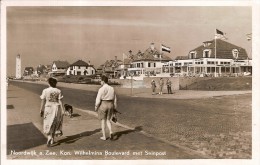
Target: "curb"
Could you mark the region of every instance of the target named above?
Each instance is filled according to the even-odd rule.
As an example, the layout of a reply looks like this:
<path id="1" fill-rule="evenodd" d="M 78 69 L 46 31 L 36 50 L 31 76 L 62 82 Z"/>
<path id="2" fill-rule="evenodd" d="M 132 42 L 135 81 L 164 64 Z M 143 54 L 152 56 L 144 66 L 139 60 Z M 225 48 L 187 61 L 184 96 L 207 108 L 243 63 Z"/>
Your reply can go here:
<path id="1" fill-rule="evenodd" d="M 179 145 L 179 144 L 171 142 L 162 138 L 160 138 L 150 134 L 143 131 L 137 131 L 139 132 L 145 136 L 148 137 L 153 138 L 157 140 L 168 144 L 172 146 L 177 147 L 183 150 L 187 153 L 192 155 L 201 157 L 203 159 L 212 159 L 214 158 L 207 155 L 203 155 L 197 151 L 195 150 L 193 150 L 187 147 Z M 74 109 L 88 114 L 95 117 L 96 118 L 98 118 L 98 116 L 96 112 L 90 110 L 86 110 L 75 107 Z M 116 123 L 112 123 L 115 124 L 117 126 L 122 127 L 126 129 L 135 130 L 135 128 L 130 127 L 126 125 L 122 124 L 118 122 Z"/>

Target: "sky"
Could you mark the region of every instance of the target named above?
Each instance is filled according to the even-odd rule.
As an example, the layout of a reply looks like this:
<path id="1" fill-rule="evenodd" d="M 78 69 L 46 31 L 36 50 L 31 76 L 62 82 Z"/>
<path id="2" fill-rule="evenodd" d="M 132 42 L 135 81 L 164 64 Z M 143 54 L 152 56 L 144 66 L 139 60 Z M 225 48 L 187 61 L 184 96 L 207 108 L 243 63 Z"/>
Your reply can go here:
<path id="1" fill-rule="evenodd" d="M 135 55 L 140 49 L 143 53 L 150 45 L 150 43 L 154 43 L 156 48 L 160 50 L 160 45 L 163 44 L 171 48 L 171 53 L 166 53 L 169 57 L 173 59 L 177 56 L 184 56 L 188 55 L 189 51 L 201 45 L 205 41 L 214 39 L 215 31 L 216 28 L 226 33 L 229 42 L 246 49 L 247 53 L 251 58 L 251 41 L 247 41 L 246 34 L 252 33 L 252 12 L 251 7 L 247 6 L 169 6 L 96 6 L 83 6 L 75 7 L 69 6 L 63 7 L 59 6 L 45 7 L 34 6 L 28 7 L 9 7 L 7 9 L 7 76 L 15 75 L 15 59 L 17 54 L 20 54 L 22 59 L 22 70 L 26 67 L 35 67 L 40 64 L 47 65 L 51 65 L 53 61 L 60 60 L 67 61 L 71 64 L 80 59 L 87 62 L 89 61 L 96 69 L 107 60 L 114 59 L 116 55 L 118 59 L 122 60 L 123 54 L 127 54 L 131 49 Z"/>

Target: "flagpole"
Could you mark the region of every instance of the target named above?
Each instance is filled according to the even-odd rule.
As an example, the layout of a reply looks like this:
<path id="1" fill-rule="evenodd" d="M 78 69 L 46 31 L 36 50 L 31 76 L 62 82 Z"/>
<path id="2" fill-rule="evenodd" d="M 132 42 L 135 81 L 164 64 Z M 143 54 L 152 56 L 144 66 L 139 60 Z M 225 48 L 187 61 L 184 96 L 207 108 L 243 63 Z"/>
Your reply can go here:
<path id="1" fill-rule="evenodd" d="M 216 76 L 216 44 L 217 46 L 216 41 L 217 36 L 215 31 L 215 63 L 214 61 L 215 65 L 215 78 Z"/>
<path id="2" fill-rule="evenodd" d="M 161 75 L 162 73 L 162 45 L 161 43 L 160 55 L 160 59 L 161 71 Z"/>
<path id="3" fill-rule="evenodd" d="M 123 54 L 123 78 L 125 75 L 125 71 L 124 58 L 124 52 Z"/>

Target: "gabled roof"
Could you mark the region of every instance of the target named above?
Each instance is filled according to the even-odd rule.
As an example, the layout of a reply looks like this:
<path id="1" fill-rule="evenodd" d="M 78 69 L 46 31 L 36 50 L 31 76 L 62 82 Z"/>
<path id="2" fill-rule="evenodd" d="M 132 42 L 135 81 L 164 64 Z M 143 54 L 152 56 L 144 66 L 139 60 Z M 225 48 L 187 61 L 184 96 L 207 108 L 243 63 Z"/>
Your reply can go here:
<path id="1" fill-rule="evenodd" d="M 140 50 L 136 55 L 133 55 L 133 62 L 140 61 L 171 61 L 172 59 L 166 55 L 162 53 L 161 53 L 155 48 L 153 49 L 149 48 L 142 53 Z"/>
<path id="2" fill-rule="evenodd" d="M 115 68 L 116 69 L 119 65 L 121 65 L 124 63 L 120 60 L 107 60 L 106 62 L 98 67 L 97 70 L 101 70 L 107 72 L 113 72 Z"/>
<path id="3" fill-rule="evenodd" d="M 66 61 L 61 61 L 57 60 L 59 61 L 54 61 L 53 64 L 55 63 L 56 67 L 59 68 L 67 68 L 69 65 L 70 64 Z"/>
<path id="4" fill-rule="evenodd" d="M 133 60 L 129 58 L 125 58 L 127 59 L 124 59 L 124 63 L 122 64 L 126 65 L 130 65 L 132 61 Z"/>
<path id="5" fill-rule="evenodd" d="M 245 49 L 230 43 L 220 39 L 216 39 L 216 58 L 229 59 L 234 59 L 232 51 L 233 49 L 237 49 L 239 52 L 237 60 L 238 59 L 247 59 L 248 57 L 247 53 Z M 192 51 L 196 51 L 196 58 L 203 58 L 203 51 L 206 49 L 210 49 L 211 51 L 211 58 L 215 58 L 215 40 L 210 40 L 212 41 L 207 41 L 203 43 L 208 43 L 208 46 L 206 46 L 202 45 L 190 51 L 189 53 Z"/>
<path id="6" fill-rule="evenodd" d="M 84 66 L 88 67 L 89 65 L 89 64 L 82 60 L 79 60 L 74 63 L 69 66 Z"/>

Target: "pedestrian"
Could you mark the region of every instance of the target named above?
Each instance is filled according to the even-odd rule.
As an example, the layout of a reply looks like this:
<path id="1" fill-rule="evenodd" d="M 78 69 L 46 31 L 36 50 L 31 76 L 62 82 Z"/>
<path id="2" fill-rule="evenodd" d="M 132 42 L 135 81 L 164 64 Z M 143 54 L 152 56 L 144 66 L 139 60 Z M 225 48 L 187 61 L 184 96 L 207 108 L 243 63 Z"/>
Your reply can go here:
<path id="1" fill-rule="evenodd" d="M 106 140 L 105 130 L 106 126 L 108 127 L 110 135 L 110 139 L 113 140 L 113 134 L 111 124 L 111 119 L 113 114 L 117 107 L 117 100 L 114 88 L 108 85 L 108 77 L 104 76 L 102 76 L 101 79 L 101 86 L 102 86 L 98 91 L 95 104 L 95 111 L 99 112 L 98 113 L 98 117 L 101 121 L 101 125 L 102 131 L 103 136 L 99 138 L 102 140 Z"/>
<path id="2" fill-rule="evenodd" d="M 64 109 L 62 101 L 63 95 L 62 97 L 61 90 L 57 88 L 56 87 L 57 83 L 56 79 L 52 77 L 48 79 L 49 87 L 45 89 L 42 91 L 42 95 L 40 96 L 41 100 L 40 113 L 43 118 L 43 131 L 48 137 L 47 141 L 47 145 L 48 147 L 52 144 L 54 143 L 54 136 L 61 136 L 63 135 L 62 128 L 63 119 Z"/>
<path id="3" fill-rule="evenodd" d="M 167 88 L 168 94 L 172 94 L 172 90 L 171 87 L 172 83 L 168 77 L 166 84 L 167 84 Z"/>
<path id="4" fill-rule="evenodd" d="M 156 87 L 156 83 L 153 79 L 151 82 L 152 91 L 152 95 L 153 95 L 157 94 L 155 93 Z"/>
<path id="5" fill-rule="evenodd" d="M 164 82 L 163 78 L 160 78 L 159 84 L 160 86 L 160 90 L 159 94 L 162 95 L 163 85 L 164 87 Z"/>

